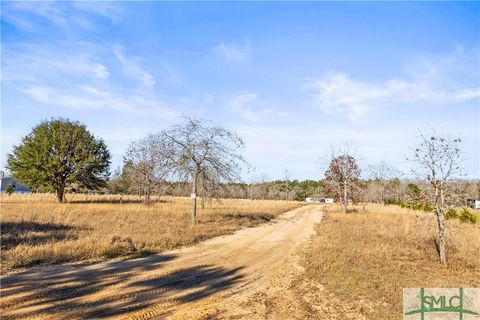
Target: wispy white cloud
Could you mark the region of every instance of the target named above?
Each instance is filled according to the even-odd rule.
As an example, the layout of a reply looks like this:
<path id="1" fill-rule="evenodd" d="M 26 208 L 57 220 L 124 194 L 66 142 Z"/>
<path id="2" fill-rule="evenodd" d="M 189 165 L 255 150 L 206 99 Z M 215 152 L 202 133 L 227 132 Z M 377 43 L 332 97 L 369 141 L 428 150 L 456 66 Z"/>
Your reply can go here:
<path id="1" fill-rule="evenodd" d="M 3 7 L 2 6 L 2 11 L 1 16 L 2 20 L 3 20 L 13 25 L 17 28 L 27 31 L 31 31 L 35 30 L 35 27 L 31 21 L 27 18 L 18 15 L 7 10 Z M 5 1 L 1 6 L 5 5 Z"/>
<path id="2" fill-rule="evenodd" d="M 81 11 L 91 13 L 107 18 L 113 22 L 118 22 L 121 18 L 123 14 L 123 10 L 117 3 L 109 1 L 105 1 L 101 2 L 97 1 L 76 1 L 72 3 L 74 9 Z"/>
<path id="3" fill-rule="evenodd" d="M 213 103 L 215 99 L 215 96 L 209 93 L 204 93 L 203 98 L 203 104 L 208 105 Z"/>
<path id="4" fill-rule="evenodd" d="M 251 54 L 251 47 L 249 41 L 245 40 L 243 42 L 238 44 L 221 42 L 212 48 L 213 53 L 229 62 L 246 62 L 250 60 Z"/>
<path id="5" fill-rule="evenodd" d="M 96 77 L 101 78 L 106 78 L 109 76 L 109 72 L 107 67 L 100 63 L 95 63 L 93 67 L 94 67 L 94 73 Z"/>
<path id="6" fill-rule="evenodd" d="M 178 85 L 183 83 L 183 78 L 181 74 L 166 60 L 161 58 L 160 63 L 163 69 L 166 79 L 169 83 L 174 85 Z"/>
<path id="7" fill-rule="evenodd" d="M 113 22 L 119 21 L 123 13 L 121 7 L 112 2 L 87 2 L 83 1 L 79 2 L 39 1 L 21 1 L 17 2 L 11 2 L 2 4 L 2 18 L 19 28 L 26 31 L 33 32 L 38 30 L 35 25 L 31 20 L 31 16 L 43 19 L 66 31 L 70 31 L 74 27 L 78 27 L 84 29 L 93 29 L 95 26 L 92 15 L 108 19 Z"/>
<path id="8" fill-rule="evenodd" d="M 32 80 L 38 80 L 48 78 L 54 75 L 61 75 L 62 78 L 68 77 L 69 78 L 81 76 L 88 78 L 99 79 L 107 79 L 110 74 L 108 67 L 103 64 L 93 55 L 79 53 L 73 54 L 68 50 L 53 52 L 44 50 L 34 45 L 21 45 L 13 50 L 3 50 L 2 53 L 4 57 L 2 76 L 2 81 L 13 81 L 17 80 L 21 81 Z"/>
<path id="9" fill-rule="evenodd" d="M 168 106 L 163 102 L 153 98 L 149 98 L 139 95 L 134 95 L 122 94 L 116 91 L 102 90 L 89 86 L 81 86 L 77 88 L 67 89 L 60 89 L 44 85 L 32 85 L 20 90 L 35 100 L 50 105 L 66 108 L 78 109 L 82 110 L 89 109 L 94 109 L 113 110 L 143 116 L 152 116 L 164 119 L 172 119 L 180 116 L 174 109 Z"/>
<path id="10" fill-rule="evenodd" d="M 256 112 L 249 107 L 248 105 L 257 100 L 257 95 L 249 92 L 245 92 L 237 95 L 229 99 L 227 106 L 233 111 L 244 118 L 251 121 L 257 122 L 261 120 L 260 112 Z"/>
<path id="11" fill-rule="evenodd" d="M 48 105 L 78 110 L 89 109 L 113 110 L 137 116 L 152 117 L 164 119 L 171 119 L 179 116 L 176 111 L 178 104 L 173 107 L 169 99 L 164 100 L 159 98 L 152 87 L 155 82 L 152 76 L 141 68 L 139 64 L 139 58 L 127 56 L 123 54 L 119 55 L 120 64 L 111 61 L 107 58 L 114 56 L 108 49 L 102 54 L 97 53 L 97 48 L 89 48 L 89 53 L 84 53 L 81 47 L 63 47 L 59 50 L 51 51 L 35 45 L 19 45 L 3 52 L 5 60 L 2 66 L 2 83 L 7 83 L 32 99 Z M 139 81 L 144 85 L 132 87 L 131 82 Z"/>
<path id="12" fill-rule="evenodd" d="M 38 2 L 16 2 L 11 4 L 12 11 L 21 12 L 26 12 L 43 18 L 48 20 L 58 27 L 65 28 L 69 27 L 70 23 L 67 11 L 54 1 Z"/>
<path id="13" fill-rule="evenodd" d="M 255 122 L 259 122 L 266 117 L 271 116 L 283 116 L 287 113 L 280 111 L 278 111 L 275 105 L 266 101 L 259 99 L 257 94 L 249 92 L 242 92 L 234 96 L 229 99 L 226 104 L 229 109 L 234 112 L 238 115 L 245 119 Z"/>
<path id="14" fill-rule="evenodd" d="M 384 160 L 398 165 L 403 170 L 409 169 L 409 164 L 404 162 L 406 150 L 415 142 L 415 134 L 406 136 L 405 132 L 410 132 L 409 126 L 402 126 L 402 130 L 390 131 L 378 128 L 366 128 L 362 130 L 349 129 L 338 125 L 338 123 L 325 124 L 321 126 L 317 124 L 307 122 L 284 125 L 265 126 L 257 123 L 241 125 L 235 128 L 244 139 L 246 144 L 246 158 L 256 158 L 255 166 L 259 172 L 266 172 L 273 173 L 273 178 L 280 178 L 284 169 L 288 168 L 295 177 L 314 178 L 323 178 L 324 170 L 318 163 L 319 157 L 329 152 L 332 145 L 342 145 L 346 140 L 352 143 L 357 155 L 362 170 L 366 164 Z M 391 142 L 395 141 L 396 147 L 390 150 Z M 390 152 L 385 152 L 386 148 Z"/>
<path id="15" fill-rule="evenodd" d="M 345 113 L 353 120 L 363 115 L 379 104 L 385 103 L 390 99 L 408 89 L 412 84 L 398 80 L 391 80 L 383 84 L 374 84 L 353 80 L 345 74 L 337 73 L 333 73 L 324 78 L 311 80 L 305 88 L 313 93 L 314 103 L 324 112 L 328 114 L 339 113 Z"/>
<path id="16" fill-rule="evenodd" d="M 478 84 L 478 79 L 472 79 L 465 81 L 465 76 L 457 74 L 464 72 L 465 63 L 473 63 L 460 58 L 457 53 L 452 56 L 433 59 L 417 59 L 407 64 L 405 76 L 401 78 L 393 78 L 382 83 L 370 82 L 353 79 L 345 73 L 334 72 L 320 78 L 313 78 L 307 79 L 304 90 L 310 93 L 314 105 L 318 106 L 320 110 L 328 114 L 341 113 L 347 115 L 351 120 L 355 120 L 376 108 L 403 103 L 427 102 L 436 104 L 445 103 L 459 103 L 480 97 L 480 88 Z"/>
<path id="17" fill-rule="evenodd" d="M 126 72 L 138 78 L 145 86 L 149 87 L 153 87 L 156 83 L 155 78 L 140 65 L 140 58 L 135 56 L 127 56 L 124 52 L 124 48 L 118 45 L 114 47 L 113 51 L 118 60 L 121 62 Z"/>

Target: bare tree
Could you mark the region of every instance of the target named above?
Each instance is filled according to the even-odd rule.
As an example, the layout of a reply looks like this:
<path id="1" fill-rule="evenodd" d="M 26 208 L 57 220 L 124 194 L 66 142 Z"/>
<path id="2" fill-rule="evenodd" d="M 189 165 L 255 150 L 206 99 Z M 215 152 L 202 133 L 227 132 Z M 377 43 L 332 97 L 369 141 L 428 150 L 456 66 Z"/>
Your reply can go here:
<path id="1" fill-rule="evenodd" d="M 382 161 L 373 165 L 369 165 L 368 169 L 371 179 L 379 186 L 380 192 L 380 201 L 384 206 L 389 191 L 394 188 L 396 180 L 401 177 L 401 172 L 395 167 L 389 164 L 384 161 Z"/>
<path id="2" fill-rule="evenodd" d="M 288 197 L 290 189 L 290 185 L 291 171 L 289 171 L 286 167 L 283 172 L 283 175 L 285 186 L 284 185 L 285 191 L 285 200 L 288 200 Z"/>
<path id="3" fill-rule="evenodd" d="M 170 163 L 173 170 L 172 175 L 179 179 L 188 181 L 191 185 L 192 211 L 191 217 L 193 222 L 196 223 L 196 198 L 200 187 L 204 190 L 210 190 L 218 187 L 220 183 L 231 181 L 238 180 L 241 169 L 241 164 L 247 164 L 239 152 L 239 150 L 244 147 L 244 143 L 240 137 L 235 133 L 224 128 L 216 126 L 211 126 L 208 122 L 198 119 L 185 117 L 183 122 L 174 126 L 170 129 L 161 133 L 164 138 L 170 151 Z"/>
<path id="4" fill-rule="evenodd" d="M 460 163 L 460 158 L 461 152 L 459 147 L 461 142 L 458 138 L 454 139 L 449 136 L 444 137 L 433 130 L 431 133 L 427 133 L 421 132 L 419 139 L 420 140 L 415 150 L 413 160 L 417 165 L 416 173 L 421 175 L 430 184 L 434 191 L 434 196 L 432 202 L 434 206 L 436 214 L 438 229 L 438 251 L 440 260 L 442 264 L 446 264 L 445 235 L 445 218 L 444 214 L 446 209 L 445 198 L 449 191 L 448 182 L 453 180 L 461 174 Z"/>
<path id="5" fill-rule="evenodd" d="M 271 180 L 269 176 L 265 173 L 256 174 L 254 168 L 250 176 L 248 184 L 248 192 L 250 200 L 259 199 L 266 199 L 270 191 L 269 181 Z"/>
<path id="6" fill-rule="evenodd" d="M 168 171 L 170 156 L 169 151 L 161 135 L 150 135 L 145 138 L 132 142 L 127 150 L 124 160 L 124 167 L 127 178 L 133 187 L 137 188 L 138 192 L 144 196 L 144 201 L 149 203 L 152 189 L 164 179 Z"/>
<path id="7" fill-rule="evenodd" d="M 353 194 L 358 186 L 359 184 L 359 179 L 361 171 L 354 156 L 351 155 L 351 148 L 346 144 L 344 148 L 340 148 L 336 150 L 332 148 L 331 159 L 328 167 L 325 173 L 325 182 L 328 192 L 335 193 L 342 204 L 342 212 L 346 214 L 348 201 L 349 199 L 353 200 Z"/>

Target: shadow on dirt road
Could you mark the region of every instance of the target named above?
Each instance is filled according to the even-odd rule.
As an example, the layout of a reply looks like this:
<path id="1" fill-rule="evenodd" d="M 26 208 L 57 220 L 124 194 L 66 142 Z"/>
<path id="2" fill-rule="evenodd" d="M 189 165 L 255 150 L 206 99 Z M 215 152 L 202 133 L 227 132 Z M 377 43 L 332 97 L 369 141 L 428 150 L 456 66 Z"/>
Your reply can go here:
<path id="1" fill-rule="evenodd" d="M 157 305 L 174 303 L 179 304 L 190 302 L 206 297 L 229 287 L 242 278 L 238 273 L 242 268 L 227 269 L 210 265 L 200 265 L 158 275 L 164 263 L 169 262 L 175 259 L 175 255 L 154 255 L 148 257 L 124 261 L 111 262 L 104 264 L 100 267 L 96 265 L 66 266 L 55 268 L 39 268 L 35 271 L 30 270 L 26 272 L 15 273 L 2 278 L 1 294 L 2 298 L 2 319 L 13 319 L 33 317 L 63 319 L 79 318 L 84 319 L 118 316 L 147 308 L 154 303 Z M 134 276 L 150 271 L 156 271 L 155 275 L 137 280 Z M 109 292 L 104 295 L 102 291 Z"/>

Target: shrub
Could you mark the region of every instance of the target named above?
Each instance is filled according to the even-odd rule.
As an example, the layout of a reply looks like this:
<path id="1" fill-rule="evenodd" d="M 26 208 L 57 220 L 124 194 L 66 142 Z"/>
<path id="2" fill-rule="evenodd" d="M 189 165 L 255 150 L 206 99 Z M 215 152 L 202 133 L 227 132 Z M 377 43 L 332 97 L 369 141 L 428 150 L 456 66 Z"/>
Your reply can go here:
<path id="1" fill-rule="evenodd" d="M 132 239 L 128 237 L 124 238 L 116 235 L 112 237 L 110 245 L 105 248 L 103 252 L 103 256 L 110 258 L 121 256 L 126 256 L 131 254 L 137 251 L 137 249 L 134 244 Z"/>
<path id="2" fill-rule="evenodd" d="M 403 208 L 408 208 L 414 210 L 419 210 L 427 212 L 429 212 L 433 211 L 434 208 L 429 204 L 427 203 L 421 203 L 405 201 L 399 201 L 398 204 Z"/>
<path id="3" fill-rule="evenodd" d="M 15 187 L 15 185 L 10 184 L 6 187 L 5 192 L 6 194 L 10 196 L 14 191 Z"/>
<path id="4" fill-rule="evenodd" d="M 459 217 L 459 216 L 457 212 L 454 208 L 450 208 L 446 211 L 445 216 L 446 220 L 454 219 L 458 219 Z"/>
<path id="5" fill-rule="evenodd" d="M 476 214 L 472 212 L 467 208 L 462 208 L 462 210 L 460 211 L 458 219 L 462 222 L 465 223 L 469 222 L 470 223 L 474 224 L 477 222 L 477 218 Z"/>
<path id="6" fill-rule="evenodd" d="M 426 203 L 425 202 L 423 209 L 423 210 L 427 212 L 431 212 L 435 210 L 434 209 L 430 204 Z"/>

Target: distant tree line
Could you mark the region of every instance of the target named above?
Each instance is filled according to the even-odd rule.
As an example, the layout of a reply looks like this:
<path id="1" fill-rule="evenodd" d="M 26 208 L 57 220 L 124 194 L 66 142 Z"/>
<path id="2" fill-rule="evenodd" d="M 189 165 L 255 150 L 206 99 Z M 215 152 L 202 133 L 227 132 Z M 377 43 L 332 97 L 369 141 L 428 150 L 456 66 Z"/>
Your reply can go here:
<path id="1" fill-rule="evenodd" d="M 304 201 L 308 197 L 327 198 L 332 197 L 338 202 L 335 192 L 330 192 L 325 180 L 279 180 L 263 182 L 240 183 L 227 183 L 208 195 L 213 198 L 235 198 L 265 200 L 285 200 L 285 189 L 288 189 L 288 201 Z M 417 209 L 422 209 L 421 205 L 429 203 L 433 197 L 433 193 L 428 184 L 422 180 L 416 180 L 396 178 L 389 180 L 380 180 L 369 178 L 367 179 L 359 179 L 357 188 L 348 202 L 354 204 L 361 202 L 369 202 L 383 204 L 396 204 Z M 480 199 L 480 182 L 475 180 L 461 180 L 450 183 L 453 193 L 446 198 L 449 205 L 458 207 L 467 205 L 467 199 Z M 101 190 L 105 193 L 143 195 L 142 187 L 126 177 L 123 169 L 119 168 L 112 175 L 108 183 L 108 187 Z M 152 188 L 151 195 L 190 196 L 189 184 L 181 182 L 157 181 Z"/>
<path id="2" fill-rule="evenodd" d="M 325 192 L 323 181 L 317 180 L 306 180 L 302 181 L 296 180 L 273 180 L 275 181 L 246 183 L 242 182 L 231 182 L 219 184 L 218 188 L 204 192 L 203 196 L 209 198 L 237 198 L 257 200 L 276 200 L 305 201 L 305 197 L 333 197 L 333 195 Z M 103 192 L 114 194 L 126 194 L 143 195 L 142 186 L 130 179 L 125 168 L 115 170 L 110 180 L 108 188 L 104 189 Z M 151 195 L 191 196 L 190 184 L 183 182 L 176 182 L 161 180 L 157 180 L 151 186 Z M 286 199 L 285 194 L 286 189 L 288 193 Z"/>

